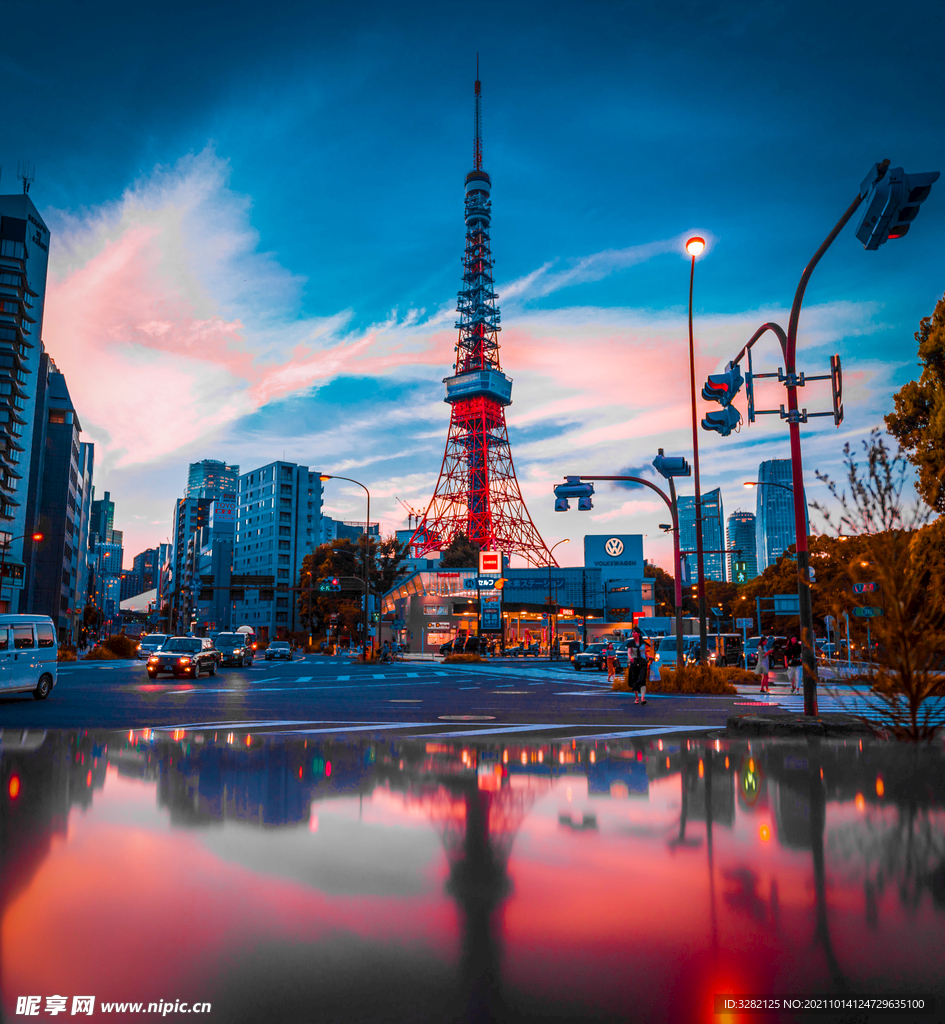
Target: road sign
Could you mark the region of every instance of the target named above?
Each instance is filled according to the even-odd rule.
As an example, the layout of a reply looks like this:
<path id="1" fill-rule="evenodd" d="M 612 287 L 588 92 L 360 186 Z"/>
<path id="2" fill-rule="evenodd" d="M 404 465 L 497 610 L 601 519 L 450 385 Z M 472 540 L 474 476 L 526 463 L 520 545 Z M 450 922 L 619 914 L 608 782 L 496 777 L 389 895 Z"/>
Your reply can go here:
<path id="1" fill-rule="evenodd" d="M 877 584 L 874 582 L 867 582 L 865 583 L 854 583 L 852 587 L 853 593 L 857 594 L 870 593 L 877 591 Z"/>
<path id="2" fill-rule="evenodd" d="M 754 618 L 738 618 L 736 621 L 736 628 L 749 630 L 754 628 Z"/>
<path id="3" fill-rule="evenodd" d="M 774 614 L 784 616 L 799 615 L 799 596 L 795 594 L 790 594 L 786 595 L 773 595 L 774 609 Z"/>
<path id="4" fill-rule="evenodd" d="M 882 616 L 883 612 L 881 608 L 869 606 L 854 608 L 854 616 L 862 618 L 870 618 Z"/>
<path id="5" fill-rule="evenodd" d="M 493 577 L 480 577 L 476 578 L 464 578 L 463 583 L 465 589 L 494 589 L 496 585 L 496 579 Z"/>

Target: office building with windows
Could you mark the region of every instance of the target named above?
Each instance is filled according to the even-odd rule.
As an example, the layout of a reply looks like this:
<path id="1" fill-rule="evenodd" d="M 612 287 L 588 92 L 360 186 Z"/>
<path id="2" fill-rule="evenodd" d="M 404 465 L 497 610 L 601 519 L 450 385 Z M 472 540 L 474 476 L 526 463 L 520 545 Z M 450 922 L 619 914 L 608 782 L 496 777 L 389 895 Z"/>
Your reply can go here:
<path id="1" fill-rule="evenodd" d="M 26 611 L 30 594 L 23 554 L 35 529 L 35 503 L 29 508 L 34 428 L 49 243 L 49 231 L 25 190 L 23 194 L 0 196 L 0 544 L 4 545 L 4 573 L 0 588 L 0 611 Z"/>
<path id="2" fill-rule="evenodd" d="M 276 589 L 297 586 L 303 557 L 317 547 L 321 536 L 322 485 L 318 473 L 293 463 L 277 461 L 241 475 L 239 481 L 236 533 L 233 564 L 233 576 L 262 577 L 265 587 L 245 588 L 244 600 L 233 603 L 233 628 L 249 624 L 261 638 L 274 639 L 301 628 L 294 591 Z"/>
<path id="3" fill-rule="evenodd" d="M 703 561 L 705 578 L 720 582 L 726 582 L 726 557 L 722 552 L 724 546 L 723 507 L 720 489 L 716 488 L 702 494 L 703 543 L 704 557 Z M 677 500 L 680 534 L 680 551 L 687 555 L 688 579 L 693 585 L 697 579 L 695 500 L 695 496 L 680 496 Z"/>
<path id="4" fill-rule="evenodd" d="M 738 582 L 733 566 L 736 561 L 746 563 L 744 575 L 745 581 L 755 578 L 758 574 L 756 547 L 756 530 L 754 513 L 744 511 L 739 509 L 732 513 L 727 519 L 727 535 L 730 552 L 728 559 L 730 581 Z"/>
<path id="5" fill-rule="evenodd" d="M 92 446 L 80 442 L 81 426 L 64 377 L 47 354 L 43 352 L 40 360 L 32 466 L 34 481 L 28 498 L 35 529 L 43 534 L 42 542 L 31 545 L 26 552 L 27 606 L 31 612 L 48 615 L 53 619 L 61 642 L 71 642 L 80 623 L 87 595 L 87 556 L 89 521 L 91 509 Z"/>
<path id="6" fill-rule="evenodd" d="M 796 543 L 792 465 L 790 458 L 764 461 L 759 465 L 756 489 L 756 548 L 759 574 L 777 561 L 787 549 Z M 809 521 L 805 507 L 806 529 L 809 535 Z"/>
<path id="7" fill-rule="evenodd" d="M 239 479 L 239 466 L 231 466 L 221 461 L 208 459 L 189 465 L 187 486 L 185 492 L 185 496 L 197 495 L 201 491 L 205 497 L 208 493 L 212 497 L 221 496 L 225 493 L 237 494 Z"/>

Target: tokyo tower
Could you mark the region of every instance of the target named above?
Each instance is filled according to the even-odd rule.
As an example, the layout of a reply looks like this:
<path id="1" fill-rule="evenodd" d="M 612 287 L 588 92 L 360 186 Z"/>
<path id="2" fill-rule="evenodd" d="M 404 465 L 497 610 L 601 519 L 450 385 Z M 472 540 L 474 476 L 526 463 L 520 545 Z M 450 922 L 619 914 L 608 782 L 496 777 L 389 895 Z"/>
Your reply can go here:
<path id="1" fill-rule="evenodd" d="M 481 549 L 521 554 L 533 566 L 556 564 L 525 507 L 514 469 L 505 418 L 505 407 L 511 404 L 512 380 L 501 371 L 498 339 L 500 315 L 496 302 L 490 241 L 491 205 L 491 177 L 482 168 L 481 89 L 477 67 L 475 90 L 474 169 L 465 176 L 465 202 L 466 241 L 463 262 L 463 288 L 458 294 L 458 338 L 453 376 L 444 379 L 451 416 L 444 457 L 434 495 L 410 542 L 416 558 L 446 547 L 460 532 Z"/>

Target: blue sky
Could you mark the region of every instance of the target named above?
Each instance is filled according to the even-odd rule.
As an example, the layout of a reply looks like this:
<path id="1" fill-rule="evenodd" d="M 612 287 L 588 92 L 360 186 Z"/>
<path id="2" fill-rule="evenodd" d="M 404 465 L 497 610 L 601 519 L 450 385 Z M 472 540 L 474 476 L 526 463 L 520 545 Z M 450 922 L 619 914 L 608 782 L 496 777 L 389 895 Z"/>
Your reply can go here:
<path id="1" fill-rule="evenodd" d="M 680 244 L 692 232 L 711 241 L 697 267 L 695 308 L 700 373 L 716 369 L 769 316 L 785 322 L 799 272 L 855 194 L 871 164 L 886 157 L 910 171 L 944 169 L 945 10 L 940 3 L 664 3 L 300 4 L 74 4 L 34 0 L 5 5 L 4 35 L 24 40 L 0 61 L 3 93 L 16 118 L 0 140 L 1 190 L 14 191 L 17 159 L 35 162 L 34 200 L 54 233 L 45 340 L 73 389 L 87 438 L 97 442 L 97 490 L 111 489 L 130 553 L 164 539 L 189 461 L 207 457 L 233 460 L 246 469 L 281 455 L 368 482 L 386 528 L 403 524 L 397 497 L 421 506 L 431 495 L 449 420 L 440 382 L 448 371 L 463 240 L 462 183 L 472 152 L 472 83 L 478 51 L 483 84 L 484 164 L 493 176 L 493 246 L 503 319 L 503 365 L 515 381 L 508 422 L 525 498 L 548 543 L 569 535 L 562 560 L 578 562 L 584 532 L 644 532 L 647 556 L 668 565 L 668 549 L 655 527 L 664 514 L 642 494 L 603 490 L 593 515 L 557 517 L 550 511 L 550 483 L 568 472 L 609 472 L 648 462 L 658 447 L 687 454 L 685 309 L 688 269 Z M 909 236 L 866 254 L 848 227 L 816 270 L 801 323 L 802 368 L 821 373 L 835 350 L 844 358 L 846 420 L 839 432 L 821 422 L 805 436 L 805 465 L 812 497 L 814 468 L 836 470 L 843 441 L 862 437 L 891 407 L 891 392 L 916 373 L 913 332 L 945 289 L 939 242 L 945 222 L 945 185 L 938 185 Z M 702 433 L 704 486 L 722 485 L 726 511 L 753 506 L 740 485 L 760 459 L 787 456 L 786 428 L 767 421 L 726 439 Z M 332 484 L 326 508 L 349 519 L 358 516 L 358 495 Z M 830 392 L 810 389 L 806 405 L 826 409 Z"/>

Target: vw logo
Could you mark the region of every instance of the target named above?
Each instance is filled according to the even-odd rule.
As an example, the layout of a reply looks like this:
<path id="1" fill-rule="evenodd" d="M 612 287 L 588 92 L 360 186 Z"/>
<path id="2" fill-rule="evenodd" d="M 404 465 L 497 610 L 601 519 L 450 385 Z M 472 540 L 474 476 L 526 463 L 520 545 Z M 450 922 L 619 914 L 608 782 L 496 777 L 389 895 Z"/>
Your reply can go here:
<path id="1" fill-rule="evenodd" d="M 618 538 L 614 537 L 607 540 L 605 544 L 605 549 L 608 555 L 615 558 L 621 555 L 624 549 L 624 543 Z"/>

